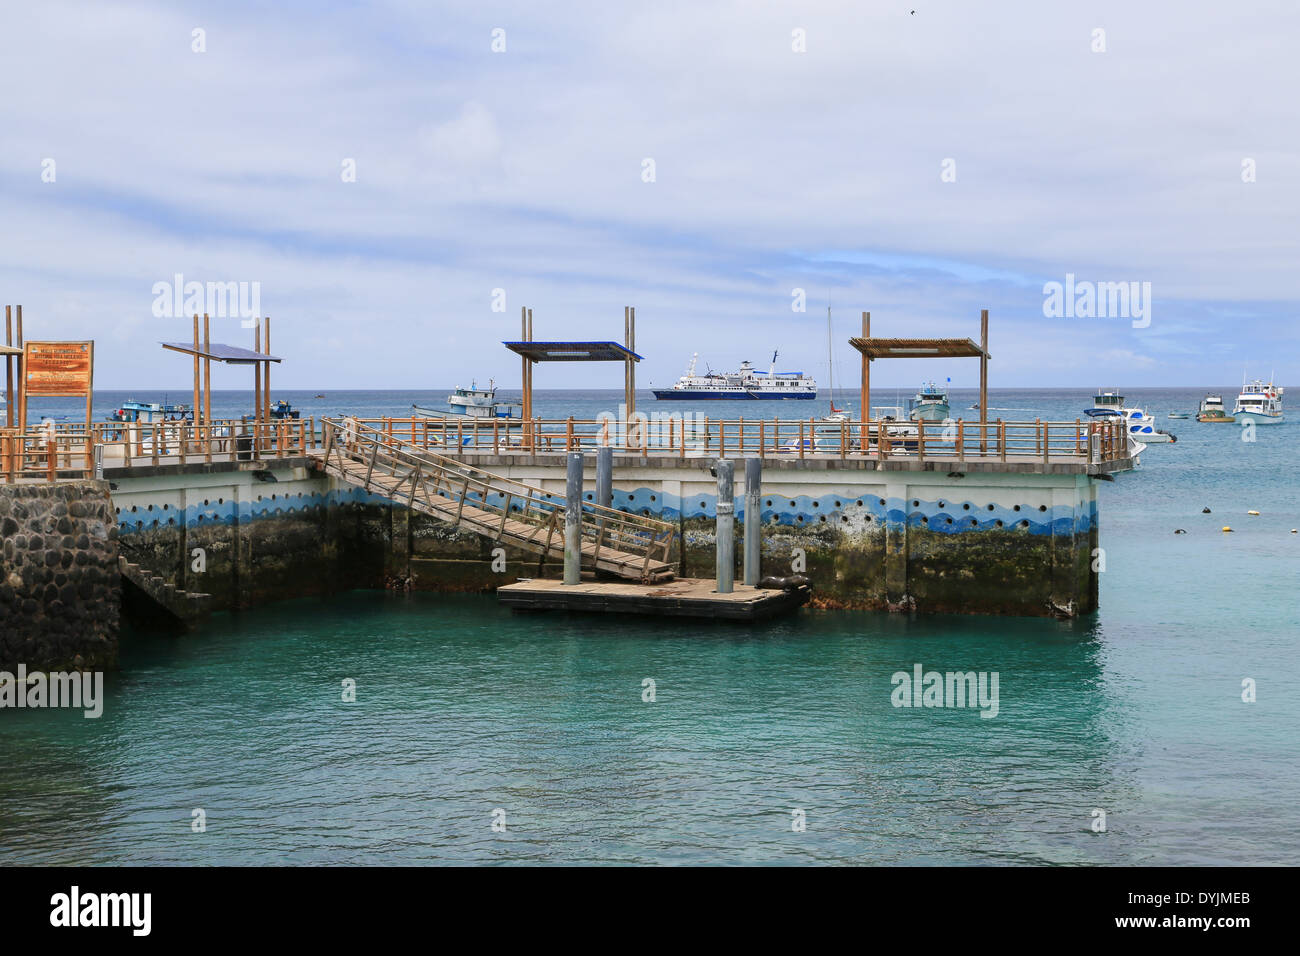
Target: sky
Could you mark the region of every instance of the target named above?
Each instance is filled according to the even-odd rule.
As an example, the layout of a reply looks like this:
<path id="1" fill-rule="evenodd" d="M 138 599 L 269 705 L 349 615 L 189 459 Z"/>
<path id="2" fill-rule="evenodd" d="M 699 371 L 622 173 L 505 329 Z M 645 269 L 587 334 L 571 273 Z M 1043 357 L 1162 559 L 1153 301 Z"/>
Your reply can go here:
<path id="1" fill-rule="evenodd" d="M 1293 2 L 853 2 L 459 3 L 43 2 L 0 6 L 0 304 L 23 304 L 27 339 L 95 339 L 97 388 L 188 388 L 191 365 L 157 343 L 190 337 L 190 317 L 159 315 L 157 283 L 247 283 L 273 322 L 277 388 L 439 388 L 489 379 L 517 388 L 520 362 L 499 343 L 520 337 L 520 306 L 532 307 L 537 339 L 622 339 L 623 306 L 637 307 L 638 385 L 669 386 L 697 351 L 702 365 L 729 370 L 745 359 L 825 377 L 830 303 L 837 380 L 854 380 L 862 311 L 876 336 L 978 336 L 980 309 L 990 310 L 991 386 L 1163 386 L 1230 383 L 1275 372 L 1281 385 L 1299 379 L 1300 128 L 1296 107 L 1300 5 Z M 1047 315 L 1044 286 L 1074 283 L 1135 283 L 1150 290 L 1147 315 Z M 927 379 L 977 385 L 975 361 L 876 362 L 872 383 L 906 387 Z M 535 387 L 621 387 L 618 366 L 550 365 L 536 373 Z M 252 331 L 228 316 L 213 319 L 213 340 L 252 346 Z M 213 387 L 252 387 L 247 369 L 217 369 Z"/>

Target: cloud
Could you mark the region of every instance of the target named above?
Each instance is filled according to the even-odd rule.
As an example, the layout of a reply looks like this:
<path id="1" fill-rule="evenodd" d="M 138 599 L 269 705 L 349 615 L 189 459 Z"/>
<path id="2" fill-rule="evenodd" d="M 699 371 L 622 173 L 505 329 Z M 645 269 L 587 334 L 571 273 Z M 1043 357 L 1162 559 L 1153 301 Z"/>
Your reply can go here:
<path id="1" fill-rule="evenodd" d="M 517 333 L 519 306 L 533 306 L 540 334 L 619 337 L 622 305 L 637 305 L 643 381 L 671 381 L 694 350 L 720 368 L 774 347 L 795 366 L 824 369 L 824 299 L 834 302 L 837 336 L 848 337 L 867 308 L 877 334 L 975 335 L 980 308 L 991 309 L 995 384 L 1082 385 L 1137 369 L 1151 385 L 1225 380 L 1239 374 L 1243 350 L 1277 354 L 1279 377 L 1298 375 L 1294 228 L 1300 201 L 1300 126 L 1294 123 L 1292 50 L 1300 7 L 1263 1 L 1244 19 L 1229 4 L 1189 0 L 1174 18 L 1161 9 L 1106 1 L 1083 11 L 1023 0 L 988 6 L 937 0 L 918 12 L 846 1 L 789 7 L 722 2 L 641 6 L 418 3 L 179 6 L 48 1 L 0 11 L 0 58 L 10 79 L 0 99 L 0 187 L 6 199 L 0 241 L 0 289 L 6 301 L 23 302 L 30 335 L 97 338 L 100 387 L 167 386 L 185 377 L 149 344 L 172 333 L 149 315 L 152 284 L 179 272 L 199 281 L 258 281 L 286 361 L 276 380 L 285 387 L 435 387 L 472 375 L 512 383 L 518 367 L 498 342 Z M 1068 273 L 1098 281 L 1151 281 L 1158 300 L 1150 330 L 1045 321 L 1040 284 Z M 807 290 L 808 312 L 791 313 L 791 289 Z M 41 182 L 41 159 L 57 160 L 57 182 Z M 507 30 L 507 52 L 491 52 L 492 29 Z M 206 29 L 207 53 L 191 51 L 191 30 Z M 1097 26 L 1107 29 L 1107 53 L 1089 49 Z M 1257 181 L 1241 181 L 1242 158 L 1256 159 Z M 618 371 L 599 370 L 593 384 L 618 387 Z M 791 50 L 792 29 L 806 30 L 807 53 Z M 494 288 L 506 289 L 507 312 L 491 312 Z M 641 180 L 643 159 L 655 159 L 656 181 Z M 954 160 L 955 182 L 940 179 L 946 158 Z M 355 162 L 355 183 L 340 176 L 345 160 Z"/>

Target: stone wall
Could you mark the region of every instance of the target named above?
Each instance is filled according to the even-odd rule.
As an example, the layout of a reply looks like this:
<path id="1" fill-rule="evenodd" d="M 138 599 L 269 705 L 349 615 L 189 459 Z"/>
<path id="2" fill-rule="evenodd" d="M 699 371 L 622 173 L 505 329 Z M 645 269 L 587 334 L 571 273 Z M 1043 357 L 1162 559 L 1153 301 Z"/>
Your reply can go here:
<path id="1" fill-rule="evenodd" d="M 118 535 L 107 481 L 70 481 L 55 483 L 0 485 L 0 538 L 3 542 L 0 557 L 0 669 L 12 672 L 18 663 L 25 663 L 29 671 L 112 667 L 117 659 L 121 588 L 118 565 Z"/>

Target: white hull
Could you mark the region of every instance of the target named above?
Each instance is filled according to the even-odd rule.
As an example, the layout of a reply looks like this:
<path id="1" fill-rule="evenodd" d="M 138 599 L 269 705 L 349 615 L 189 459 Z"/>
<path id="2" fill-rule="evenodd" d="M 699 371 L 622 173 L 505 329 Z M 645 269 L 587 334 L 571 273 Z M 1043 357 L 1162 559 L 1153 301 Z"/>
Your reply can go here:
<path id="1" fill-rule="evenodd" d="M 1262 415 L 1255 412 L 1235 412 L 1234 417 L 1238 424 L 1244 424 L 1248 422 L 1257 425 L 1271 425 L 1282 424 L 1284 420 L 1283 414 L 1279 414 L 1275 416 Z"/>

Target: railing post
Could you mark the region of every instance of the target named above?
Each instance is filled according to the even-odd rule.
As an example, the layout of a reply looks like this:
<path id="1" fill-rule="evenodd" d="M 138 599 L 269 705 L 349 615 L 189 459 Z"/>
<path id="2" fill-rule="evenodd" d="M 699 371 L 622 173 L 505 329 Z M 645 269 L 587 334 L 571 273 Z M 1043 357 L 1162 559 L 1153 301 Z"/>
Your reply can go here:
<path id="1" fill-rule="evenodd" d="M 918 461 L 925 461 L 925 420 L 918 418 L 917 425 L 917 457 Z"/>
<path id="2" fill-rule="evenodd" d="M 958 419 L 956 423 L 957 425 L 957 436 L 955 446 L 955 459 L 959 461 L 964 460 L 964 425 L 961 419 Z"/>

